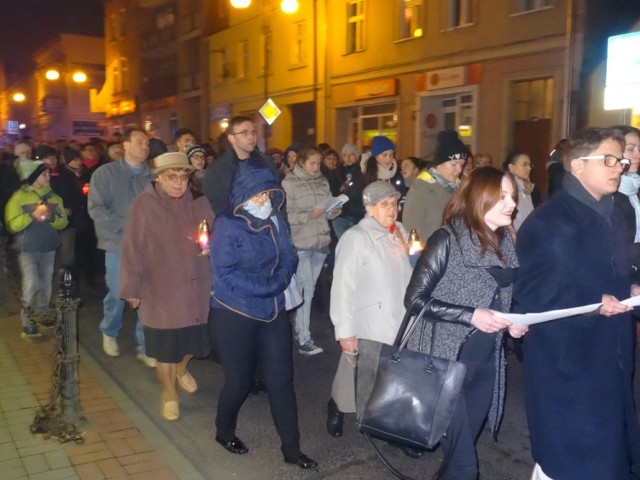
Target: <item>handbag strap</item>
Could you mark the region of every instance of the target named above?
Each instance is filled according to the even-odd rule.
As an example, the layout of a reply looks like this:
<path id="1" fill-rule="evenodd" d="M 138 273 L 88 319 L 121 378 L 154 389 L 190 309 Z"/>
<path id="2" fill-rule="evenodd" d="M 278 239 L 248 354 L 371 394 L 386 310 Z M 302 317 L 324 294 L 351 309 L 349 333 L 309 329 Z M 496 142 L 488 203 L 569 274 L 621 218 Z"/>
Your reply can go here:
<path id="1" fill-rule="evenodd" d="M 378 457 L 387 469 L 397 478 L 401 480 L 413 480 L 412 478 L 405 475 L 395 468 L 391 463 L 382 453 L 378 447 L 374 442 L 371 437 L 369 433 L 364 433 L 364 434 L 368 440 Z"/>

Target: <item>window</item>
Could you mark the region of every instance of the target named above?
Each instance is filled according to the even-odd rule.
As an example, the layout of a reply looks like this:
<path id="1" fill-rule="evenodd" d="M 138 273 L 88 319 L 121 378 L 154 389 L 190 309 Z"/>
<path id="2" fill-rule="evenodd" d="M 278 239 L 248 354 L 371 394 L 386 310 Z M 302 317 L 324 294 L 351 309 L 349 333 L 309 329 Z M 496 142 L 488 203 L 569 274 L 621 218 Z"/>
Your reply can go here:
<path id="1" fill-rule="evenodd" d="M 537 119 L 547 119 L 552 118 L 553 114 L 554 82 L 554 78 L 544 78 L 514 82 L 514 93 L 516 110 L 515 114 L 515 121 Z"/>
<path id="2" fill-rule="evenodd" d="M 305 22 L 303 21 L 293 24 L 293 35 L 291 53 L 291 65 L 296 66 L 305 65 L 306 49 L 306 33 Z"/>
<path id="3" fill-rule="evenodd" d="M 451 28 L 461 27 L 469 25 L 473 23 L 473 0 L 449 0 L 449 12 L 448 27 Z"/>
<path id="4" fill-rule="evenodd" d="M 128 91 L 129 89 L 129 76 L 128 61 L 124 58 L 120 60 L 121 76 L 121 87 L 122 91 Z"/>
<path id="5" fill-rule="evenodd" d="M 533 11 L 543 9 L 551 6 L 551 0 L 516 0 L 516 12 L 519 13 Z"/>
<path id="6" fill-rule="evenodd" d="M 419 37 L 423 36 L 423 0 L 399 0 L 399 22 L 400 26 L 399 31 L 399 38 L 401 39 Z"/>
<path id="7" fill-rule="evenodd" d="M 266 33 L 261 33 L 260 38 L 259 62 L 261 75 L 265 75 L 265 71 L 268 73 L 272 73 L 273 69 L 272 66 L 272 38 L 271 32 Z"/>
<path id="8" fill-rule="evenodd" d="M 120 13 L 119 18 L 119 32 L 120 36 L 126 36 L 127 34 L 127 10 L 123 8 Z"/>
<path id="9" fill-rule="evenodd" d="M 347 3 L 347 38 L 346 53 L 352 53 L 364 50 L 364 18 L 365 0 L 349 0 Z"/>
<path id="10" fill-rule="evenodd" d="M 109 32 L 110 40 L 115 42 L 118 38 L 118 22 L 117 17 L 114 13 L 109 16 Z"/>
<path id="11" fill-rule="evenodd" d="M 112 70 L 113 87 L 113 91 L 114 93 L 118 93 L 122 91 L 121 79 L 119 61 L 116 61 L 115 65 L 113 65 Z"/>
<path id="12" fill-rule="evenodd" d="M 238 43 L 237 46 L 237 65 L 236 76 L 239 80 L 247 77 L 249 68 L 249 60 L 248 43 L 246 40 Z"/>
<path id="13" fill-rule="evenodd" d="M 227 53 L 226 49 L 222 49 L 213 52 L 213 59 L 212 63 L 214 84 L 218 85 L 222 84 L 229 75 L 229 69 L 227 61 Z"/>

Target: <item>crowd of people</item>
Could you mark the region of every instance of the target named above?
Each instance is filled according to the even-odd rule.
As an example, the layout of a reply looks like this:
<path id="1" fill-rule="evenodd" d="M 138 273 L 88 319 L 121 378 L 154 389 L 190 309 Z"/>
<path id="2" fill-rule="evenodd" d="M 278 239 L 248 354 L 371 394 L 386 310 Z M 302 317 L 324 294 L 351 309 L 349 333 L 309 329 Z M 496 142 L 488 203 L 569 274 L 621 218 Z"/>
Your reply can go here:
<path id="1" fill-rule="evenodd" d="M 32 148 L 28 142 L 18 143 L 0 166 L 0 198 L 4 212 L 4 234 L 12 234 L 22 276 L 22 337 L 34 341 L 42 334 L 38 328 L 52 326 L 50 307 L 54 270 L 73 268 L 83 283 L 92 283 L 103 270 L 106 287 L 100 328 L 105 355 L 120 356 L 118 338 L 127 305 L 137 312 L 135 334 L 138 360 L 155 369 L 160 386 L 161 417 L 170 422 L 180 419 L 177 387 L 193 395 L 199 386 L 187 367 L 192 358 L 206 358 L 213 349 L 226 377 L 217 403 L 215 440 L 228 452 L 242 456 L 250 449 L 238 436 L 237 420 L 246 397 L 259 384 L 266 390 L 284 461 L 307 470 L 319 464 L 302 451 L 293 378 L 293 343 L 300 355 L 313 356 L 325 351 L 313 341 L 312 306 L 320 275 L 331 282 L 327 310 L 342 351 L 328 398 L 326 428 L 331 437 L 342 437 L 345 415 L 356 412 L 354 378 L 359 338 L 393 344 L 406 313 L 425 312 L 437 329 L 421 328 L 409 339 L 409 347 L 465 364 L 465 381 L 445 436 L 440 441 L 443 459 L 435 480 L 475 480 L 481 468 L 475 445 L 484 425 L 496 436 L 503 413 L 505 390 L 505 337 L 511 337 L 523 351 L 525 398 L 535 468 L 531 479 L 627 479 L 631 473 L 640 474 L 640 433 L 632 392 L 636 322 L 624 298 L 639 295 L 640 243 L 640 131 L 630 126 L 588 128 L 560 141 L 548 157 L 548 188 L 531 183 L 532 156 L 513 150 L 496 169 L 490 154 L 472 154 L 455 131 L 439 132 L 431 158 L 396 158 L 397 147 L 389 136 L 373 136 L 366 152 L 351 142 L 340 147 L 293 144 L 283 151 L 274 147 L 263 153 L 257 147 L 257 127 L 249 117 L 232 117 L 217 154 L 209 144 L 198 144 L 192 130 L 178 129 L 172 147 L 134 127 L 111 145 L 96 139 L 83 145 L 68 141 Z M 508 312 L 533 313 L 599 303 L 596 311 L 527 326 L 509 318 Z M 417 459 L 426 452 L 404 446 L 405 454 Z M 301 299 L 292 307 L 289 300 L 295 292 Z M 342 195 L 348 200 L 337 205 L 330 201 Z M 417 240 L 425 244 L 417 252 L 412 248 Z"/>

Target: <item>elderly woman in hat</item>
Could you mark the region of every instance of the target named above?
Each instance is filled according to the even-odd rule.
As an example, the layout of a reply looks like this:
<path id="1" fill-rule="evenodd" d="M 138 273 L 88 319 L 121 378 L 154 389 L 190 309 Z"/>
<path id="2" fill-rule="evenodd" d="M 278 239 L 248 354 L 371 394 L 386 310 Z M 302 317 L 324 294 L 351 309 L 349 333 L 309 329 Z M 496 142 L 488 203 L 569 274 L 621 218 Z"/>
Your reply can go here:
<path id="1" fill-rule="evenodd" d="M 199 245 L 199 226 L 204 219 L 211 225 L 215 216 L 207 199 L 188 188 L 189 178 L 194 168 L 183 153 L 171 152 L 156 156 L 154 173 L 158 176 L 132 203 L 123 237 L 121 263 L 120 296 L 134 308 L 140 308 L 145 337 L 145 348 L 148 355 L 157 359 L 157 375 L 162 388 L 162 414 L 165 420 L 174 421 L 180 417 L 176 384 L 187 393 L 195 393 L 198 384 L 186 368 L 192 357 L 206 357 L 211 349 L 208 331 L 208 305 L 211 281 L 211 268 L 205 245 Z"/>
<path id="2" fill-rule="evenodd" d="M 438 134 L 436 148 L 433 160 L 434 166 L 427 170 L 420 172 L 412 184 L 403 207 L 403 221 L 408 230 L 415 229 L 422 241 L 426 241 L 430 235 L 442 226 L 442 215 L 445 207 L 454 191 L 458 188 L 460 176 L 468 156 L 467 148 L 460 139 L 456 131 L 443 131 Z"/>
<path id="3" fill-rule="evenodd" d="M 343 434 L 343 413 L 355 413 L 355 400 L 353 370 L 353 357 L 357 349 L 359 337 L 387 343 L 393 343 L 405 313 L 402 300 L 412 272 L 406 245 L 407 233 L 402 224 L 397 222 L 399 193 L 390 183 L 380 180 L 367 185 L 362 196 L 366 214 L 359 223 L 345 232 L 338 243 L 331 295 L 330 316 L 335 328 L 335 337 L 340 343 L 343 353 L 333 382 L 331 399 L 328 406 L 327 430 L 331 436 L 338 437 Z"/>

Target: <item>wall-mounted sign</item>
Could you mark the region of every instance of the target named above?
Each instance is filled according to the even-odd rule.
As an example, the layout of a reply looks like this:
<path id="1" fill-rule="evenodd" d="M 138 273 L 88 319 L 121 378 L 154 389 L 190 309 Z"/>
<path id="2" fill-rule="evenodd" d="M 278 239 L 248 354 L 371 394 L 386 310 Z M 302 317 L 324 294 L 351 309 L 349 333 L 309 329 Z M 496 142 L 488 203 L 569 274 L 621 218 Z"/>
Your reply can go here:
<path id="1" fill-rule="evenodd" d="M 17 135 L 20 133 L 19 128 L 19 122 L 17 121 L 7 120 L 6 125 L 6 133 L 12 135 Z"/>
<path id="2" fill-rule="evenodd" d="M 606 73 L 606 83 L 604 99 L 604 110 L 640 108 L 640 31 L 627 34 L 609 37 L 608 42 Z"/>
<path id="3" fill-rule="evenodd" d="M 265 103 L 259 110 L 259 112 L 266 122 L 270 125 L 274 122 L 281 113 L 281 110 L 277 106 L 273 100 L 270 97 Z"/>
<path id="4" fill-rule="evenodd" d="M 398 91 L 397 83 L 397 79 L 393 78 L 384 79 L 359 83 L 354 85 L 354 98 L 357 100 L 362 100 L 396 95 Z"/>
<path id="5" fill-rule="evenodd" d="M 416 91 L 432 91 L 440 89 L 476 84 L 480 84 L 482 79 L 482 64 L 470 64 L 468 65 L 431 71 L 432 72 L 420 73 L 416 75 Z"/>
<path id="6" fill-rule="evenodd" d="M 98 137 L 102 136 L 104 132 L 103 128 L 98 122 L 94 121 L 72 121 L 72 127 L 73 135 L 81 136 Z"/>

